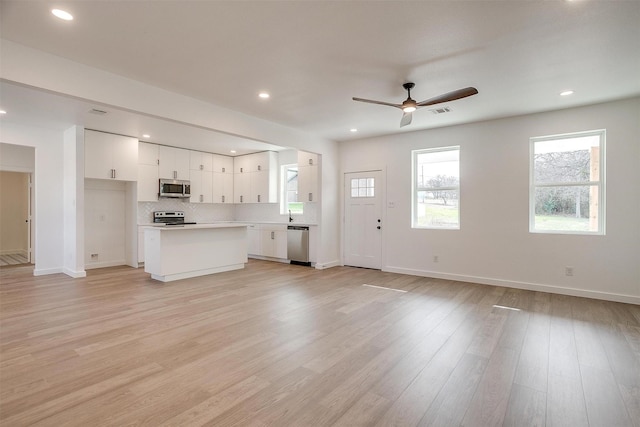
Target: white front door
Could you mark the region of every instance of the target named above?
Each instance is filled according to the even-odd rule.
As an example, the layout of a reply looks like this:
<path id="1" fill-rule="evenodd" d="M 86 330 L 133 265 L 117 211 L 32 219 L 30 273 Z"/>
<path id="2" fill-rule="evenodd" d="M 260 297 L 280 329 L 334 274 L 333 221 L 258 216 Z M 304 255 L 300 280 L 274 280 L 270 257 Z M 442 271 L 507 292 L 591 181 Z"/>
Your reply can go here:
<path id="1" fill-rule="evenodd" d="M 345 213 L 344 220 L 344 265 L 377 269 L 381 269 L 382 206 L 382 171 L 370 171 L 366 172 L 346 173 L 344 181 L 344 198 Z"/>

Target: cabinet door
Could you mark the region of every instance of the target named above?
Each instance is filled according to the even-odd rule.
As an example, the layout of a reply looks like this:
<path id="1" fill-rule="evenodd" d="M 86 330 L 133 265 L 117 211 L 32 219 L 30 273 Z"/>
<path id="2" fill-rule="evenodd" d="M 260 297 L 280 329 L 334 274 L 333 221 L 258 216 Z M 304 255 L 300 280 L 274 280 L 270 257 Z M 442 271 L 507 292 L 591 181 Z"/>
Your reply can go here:
<path id="1" fill-rule="evenodd" d="M 108 179 L 113 179 L 113 151 L 111 147 L 111 135 L 106 133 L 86 130 L 85 133 L 85 178 Z"/>
<path id="2" fill-rule="evenodd" d="M 144 142 L 139 142 L 138 147 L 138 164 L 153 165 L 157 167 L 158 163 L 158 145 Z"/>
<path id="3" fill-rule="evenodd" d="M 134 138 L 101 132 L 85 130 L 85 177 L 89 178 L 106 179 L 113 179 L 125 181 L 136 181 L 138 173 L 137 167 L 138 161 L 138 140 Z"/>
<path id="4" fill-rule="evenodd" d="M 203 170 L 202 173 L 202 193 L 203 197 L 202 199 L 202 203 L 213 203 L 213 172 L 209 170 Z"/>
<path id="5" fill-rule="evenodd" d="M 303 202 L 316 202 L 318 199 L 318 165 L 308 166 L 298 166 L 298 201 Z"/>
<path id="6" fill-rule="evenodd" d="M 235 174 L 246 173 L 250 172 L 250 160 L 251 160 L 249 155 L 245 155 L 241 156 L 233 157 L 233 170 Z"/>
<path id="7" fill-rule="evenodd" d="M 247 228 L 248 253 L 249 254 L 262 256 L 260 245 L 261 247 L 261 239 L 260 230 L 253 225 L 249 225 Z"/>
<path id="8" fill-rule="evenodd" d="M 113 147 L 113 159 L 114 179 L 122 181 L 136 181 L 138 174 L 138 140 L 135 138 L 114 135 L 112 147 Z"/>
<path id="9" fill-rule="evenodd" d="M 260 231 L 261 241 L 261 253 L 260 255 L 268 257 L 275 257 L 276 253 L 276 231 L 269 229 L 265 229 Z"/>
<path id="10" fill-rule="evenodd" d="M 251 194 L 250 203 L 268 203 L 270 194 L 269 193 L 269 170 L 263 171 L 258 171 L 250 173 L 251 190 Z"/>
<path id="11" fill-rule="evenodd" d="M 190 165 L 190 170 L 194 170 L 213 171 L 213 154 L 209 153 L 202 152 L 196 151 L 189 151 Z"/>
<path id="12" fill-rule="evenodd" d="M 138 227 L 138 234 L 137 232 L 138 238 L 137 244 L 138 250 L 138 257 L 137 262 L 140 263 L 144 263 L 144 230 L 142 227 Z"/>
<path id="13" fill-rule="evenodd" d="M 202 179 L 203 171 L 199 170 L 191 170 L 190 173 L 191 192 L 190 203 L 202 203 L 204 198 L 203 196 Z"/>
<path id="14" fill-rule="evenodd" d="M 213 171 L 219 173 L 234 174 L 234 159 L 233 157 L 218 155 L 213 155 Z"/>
<path id="15" fill-rule="evenodd" d="M 238 173 L 234 175 L 234 192 L 233 190 L 234 203 L 250 203 L 251 196 L 250 185 L 250 173 Z"/>
<path id="16" fill-rule="evenodd" d="M 314 153 L 311 153 L 302 151 L 298 151 L 298 166 L 308 166 L 317 165 L 318 163 L 318 155 Z"/>
<path id="17" fill-rule="evenodd" d="M 234 191 L 234 174 L 213 172 L 212 183 L 212 203 L 234 203 L 233 195 Z"/>
<path id="18" fill-rule="evenodd" d="M 188 180 L 190 171 L 190 154 L 189 150 L 176 148 L 175 147 L 159 146 L 159 178 L 170 179 Z"/>
<path id="19" fill-rule="evenodd" d="M 138 169 L 137 196 L 137 200 L 141 202 L 158 201 L 159 184 L 158 171 L 158 165 L 139 164 Z"/>
<path id="20" fill-rule="evenodd" d="M 277 164 L 274 165 L 275 153 L 273 152 L 264 152 L 260 153 L 253 154 L 249 156 L 250 162 L 249 168 L 251 172 L 268 170 L 273 167 L 277 167 Z"/>
<path id="21" fill-rule="evenodd" d="M 161 146 L 159 148 L 159 178 L 168 179 L 177 179 L 175 174 L 176 170 L 175 165 L 175 153 L 177 149 L 173 147 Z"/>
<path id="22" fill-rule="evenodd" d="M 286 229 L 284 230 L 279 230 L 275 231 L 275 238 L 276 244 L 274 257 L 283 259 L 287 259 L 288 255 L 287 250 L 287 233 Z"/>
<path id="23" fill-rule="evenodd" d="M 190 168 L 190 154 L 189 150 L 183 149 L 176 149 L 175 154 L 175 169 L 177 173 L 176 179 L 183 180 L 189 180 Z"/>

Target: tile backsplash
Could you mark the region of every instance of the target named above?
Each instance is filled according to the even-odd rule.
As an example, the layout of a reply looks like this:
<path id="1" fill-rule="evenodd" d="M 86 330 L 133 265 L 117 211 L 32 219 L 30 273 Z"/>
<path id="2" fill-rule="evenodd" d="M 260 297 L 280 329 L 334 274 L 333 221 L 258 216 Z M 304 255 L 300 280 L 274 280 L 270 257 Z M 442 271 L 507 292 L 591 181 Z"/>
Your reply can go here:
<path id="1" fill-rule="evenodd" d="M 234 221 L 234 204 L 203 204 L 184 202 L 173 199 L 163 199 L 156 202 L 138 202 L 137 219 L 137 224 L 153 223 L 153 211 L 185 211 L 185 221 L 189 222 L 208 223 L 222 221 Z"/>
<path id="2" fill-rule="evenodd" d="M 138 202 L 137 219 L 138 224 L 153 223 L 153 211 L 185 211 L 185 221 L 189 222 L 206 223 L 225 221 L 270 222 L 277 222 L 286 223 L 289 215 L 281 215 L 279 203 L 269 204 L 203 204 L 184 202 L 173 199 L 163 199 L 156 202 Z M 317 224 L 317 203 L 304 203 L 304 215 L 294 215 L 294 223 Z"/>

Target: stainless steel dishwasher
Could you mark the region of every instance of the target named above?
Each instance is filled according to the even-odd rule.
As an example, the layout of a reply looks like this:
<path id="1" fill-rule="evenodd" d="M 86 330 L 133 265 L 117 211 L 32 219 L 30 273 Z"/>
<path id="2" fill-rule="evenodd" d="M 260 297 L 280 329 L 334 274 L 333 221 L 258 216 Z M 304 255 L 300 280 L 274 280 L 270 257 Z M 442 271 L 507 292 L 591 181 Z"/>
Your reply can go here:
<path id="1" fill-rule="evenodd" d="M 287 256 L 291 263 L 294 264 L 310 266 L 311 264 L 309 260 L 309 226 L 299 226 L 289 225 L 287 231 Z"/>

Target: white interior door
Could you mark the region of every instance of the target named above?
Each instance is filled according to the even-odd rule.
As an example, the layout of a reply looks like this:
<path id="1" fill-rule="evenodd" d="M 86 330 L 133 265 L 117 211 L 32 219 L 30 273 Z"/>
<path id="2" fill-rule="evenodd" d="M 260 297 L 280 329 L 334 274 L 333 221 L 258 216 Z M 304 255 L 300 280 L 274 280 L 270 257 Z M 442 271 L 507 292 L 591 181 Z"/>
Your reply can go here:
<path id="1" fill-rule="evenodd" d="M 30 264 L 35 262 L 33 255 L 33 233 L 32 229 L 33 223 L 33 217 L 32 213 L 33 203 L 33 174 L 29 173 L 28 176 L 27 212 L 27 216 L 26 220 L 27 224 L 27 259 Z"/>
<path id="2" fill-rule="evenodd" d="M 382 171 L 369 171 L 367 172 L 346 173 L 344 183 L 345 187 L 344 200 L 345 211 L 344 220 L 344 265 L 377 269 L 381 269 L 382 206 Z"/>

